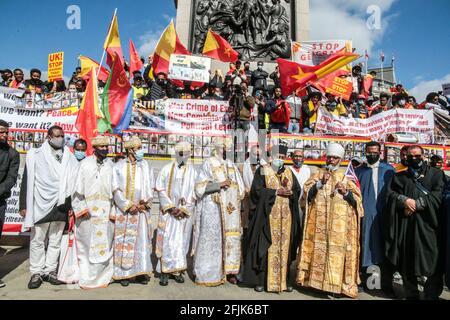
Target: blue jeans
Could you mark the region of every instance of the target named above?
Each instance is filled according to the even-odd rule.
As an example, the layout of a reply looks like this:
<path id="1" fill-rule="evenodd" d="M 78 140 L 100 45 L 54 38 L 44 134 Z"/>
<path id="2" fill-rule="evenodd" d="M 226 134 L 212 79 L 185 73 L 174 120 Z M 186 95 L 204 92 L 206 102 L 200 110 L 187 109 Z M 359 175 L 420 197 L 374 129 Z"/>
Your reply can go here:
<path id="1" fill-rule="evenodd" d="M 288 131 L 284 123 L 270 123 L 269 128 L 272 131 L 278 131 L 280 133 L 287 133 Z"/>
<path id="2" fill-rule="evenodd" d="M 296 134 L 300 133 L 300 125 L 298 121 L 299 120 L 291 120 L 290 123 L 288 130 L 289 133 L 292 134 Z"/>

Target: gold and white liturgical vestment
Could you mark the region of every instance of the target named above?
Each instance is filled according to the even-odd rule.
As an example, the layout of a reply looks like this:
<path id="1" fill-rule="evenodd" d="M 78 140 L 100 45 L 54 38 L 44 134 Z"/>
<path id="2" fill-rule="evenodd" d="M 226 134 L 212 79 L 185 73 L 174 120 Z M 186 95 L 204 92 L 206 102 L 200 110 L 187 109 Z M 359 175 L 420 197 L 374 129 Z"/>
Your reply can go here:
<path id="1" fill-rule="evenodd" d="M 159 173 L 154 189 L 158 192 L 160 205 L 160 212 L 158 224 L 156 246 L 155 252 L 158 259 L 157 270 L 158 273 L 176 273 L 187 269 L 187 256 L 190 244 L 192 229 L 192 224 L 195 205 L 194 190 L 196 175 L 195 167 L 190 162 L 180 168 L 177 162 L 175 161 L 163 167 Z M 178 208 L 188 216 L 179 220 L 166 211 L 173 208 Z"/>
<path id="2" fill-rule="evenodd" d="M 122 280 L 131 278 L 141 275 L 151 275 L 153 270 L 151 262 L 151 256 L 152 248 L 151 244 L 152 236 L 150 209 L 135 215 L 127 213 L 133 204 L 139 204 L 140 201 L 146 201 L 150 207 L 153 199 L 154 179 L 153 171 L 149 166 L 147 161 L 131 162 L 127 159 L 123 159 L 114 166 L 112 182 L 114 199 L 115 204 L 118 210 L 116 209 L 114 243 L 114 280 Z"/>
<path id="3" fill-rule="evenodd" d="M 357 298 L 358 290 L 357 286 L 360 282 L 359 276 L 360 246 L 360 221 L 364 214 L 361 193 L 359 189 L 354 182 L 345 178 L 345 169 L 340 169 L 331 173 L 331 177 L 327 184 L 320 189 L 311 203 L 306 200 L 306 212 L 303 239 L 297 270 L 297 283 L 303 286 L 310 287 L 327 292 L 346 295 L 353 298 Z M 338 182 L 342 182 L 353 195 L 356 205 L 356 210 L 339 193 L 335 191 L 335 187 Z M 304 184 L 304 199 L 307 199 L 310 190 L 323 176 L 325 169 L 320 169 Z"/>
<path id="4" fill-rule="evenodd" d="M 227 274 L 237 275 L 240 271 L 241 257 L 241 238 L 242 234 L 241 215 L 241 202 L 245 193 L 245 189 L 241 175 L 235 164 L 229 160 L 224 160 L 217 157 L 211 157 L 203 163 L 196 181 L 195 190 L 198 208 L 194 230 L 194 270 L 196 285 L 215 286 L 224 283 Z M 207 194 L 207 187 L 209 183 L 222 183 L 228 179 L 232 181 L 230 188 L 226 190 L 222 189 L 215 193 Z"/>
<path id="5" fill-rule="evenodd" d="M 110 216 L 114 215 L 114 211 L 112 191 L 112 172 L 113 164 L 111 160 L 106 159 L 100 165 L 94 155 L 83 160 L 80 164 L 75 182 L 75 191 L 72 197 L 72 205 L 76 219 L 76 242 L 80 273 L 79 286 L 84 289 L 88 289 L 106 287 L 111 281 L 113 274 L 113 250 L 112 245 L 114 229 L 114 225 L 110 220 Z"/>

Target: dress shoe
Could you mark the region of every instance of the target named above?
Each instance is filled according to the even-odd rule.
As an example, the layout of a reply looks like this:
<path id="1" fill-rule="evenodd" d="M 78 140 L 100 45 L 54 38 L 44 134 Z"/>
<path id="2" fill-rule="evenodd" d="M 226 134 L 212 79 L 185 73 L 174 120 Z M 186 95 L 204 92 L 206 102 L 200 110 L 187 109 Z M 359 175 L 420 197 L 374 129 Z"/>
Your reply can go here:
<path id="1" fill-rule="evenodd" d="M 31 289 L 35 289 L 39 288 L 42 284 L 43 282 L 42 277 L 38 274 L 33 274 L 28 284 L 28 288 Z"/>
<path id="2" fill-rule="evenodd" d="M 286 290 L 284 291 L 290 293 L 294 291 L 292 290 L 294 290 L 292 286 L 287 286 Z"/>
<path id="3" fill-rule="evenodd" d="M 144 285 L 147 285 L 149 281 L 149 279 L 147 275 L 141 275 L 136 277 L 136 281 Z"/>
<path id="4" fill-rule="evenodd" d="M 167 274 L 163 274 L 160 276 L 160 280 L 159 284 L 162 286 L 167 286 L 168 284 L 169 276 Z"/>
<path id="5" fill-rule="evenodd" d="M 0 281 L 0 288 L 2 288 L 6 286 L 6 285 L 1 279 Z"/>
<path id="6" fill-rule="evenodd" d="M 257 286 L 253 289 L 257 292 L 263 292 L 264 291 L 264 287 L 262 286 Z"/>
<path id="7" fill-rule="evenodd" d="M 183 283 L 185 282 L 184 278 L 181 274 L 179 275 L 174 275 L 174 278 L 175 282 L 179 283 Z"/>
<path id="8" fill-rule="evenodd" d="M 43 278 L 44 281 L 48 282 L 53 285 L 60 285 L 65 283 L 59 280 L 58 280 L 56 272 L 52 272 L 47 275 L 46 274 Z"/>
<path id="9" fill-rule="evenodd" d="M 120 282 L 123 287 L 125 287 L 129 286 L 130 282 L 129 280 L 121 280 Z"/>
<path id="10" fill-rule="evenodd" d="M 228 278 L 227 276 L 227 281 L 232 284 L 235 285 L 239 282 L 238 281 L 236 277 L 237 276 L 229 276 Z"/>

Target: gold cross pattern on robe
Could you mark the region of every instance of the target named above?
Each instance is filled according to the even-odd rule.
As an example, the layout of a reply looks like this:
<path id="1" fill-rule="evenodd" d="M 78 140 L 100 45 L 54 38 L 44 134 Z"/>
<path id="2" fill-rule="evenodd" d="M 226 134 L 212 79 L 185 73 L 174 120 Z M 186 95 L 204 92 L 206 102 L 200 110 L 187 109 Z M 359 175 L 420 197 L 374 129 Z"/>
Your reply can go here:
<path id="1" fill-rule="evenodd" d="M 227 206 L 227 213 L 231 215 L 236 209 L 230 201 Z"/>
<path id="2" fill-rule="evenodd" d="M 96 235 L 99 237 L 100 237 L 104 234 L 100 231 L 98 231 Z"/>
<path id="3" fill-rule="evenodd" d="M 103 250 L 102 250 L 98 253 L 102 256 L 106 255 L 105 254 L 105 251 Z"/>
<path id="4" fill-rule="evenodd" d="M 99 210 L 99 208 L 95 206 L 92 208 L 92 212 L 93 210 L 94 212 Z"/>

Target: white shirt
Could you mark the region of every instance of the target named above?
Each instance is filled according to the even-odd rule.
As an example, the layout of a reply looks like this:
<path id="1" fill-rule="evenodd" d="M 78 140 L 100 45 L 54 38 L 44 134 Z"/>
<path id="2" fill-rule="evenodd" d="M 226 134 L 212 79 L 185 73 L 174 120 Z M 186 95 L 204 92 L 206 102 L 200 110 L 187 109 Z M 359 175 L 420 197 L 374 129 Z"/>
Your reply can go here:
<path id="1" fill-rule="evenodd" d="M 371 168 L 372 170 L 372 180 L 375 192 L 375 199 L 377 199 L 378 195 L 378 176 L 380 161 L 379 161 L 372 165 L 368 164 L 367 163 L 368 168 Z"/>
<path id="2" fill-rule="evenodd" d="M 311 174 L 311 171 L 309 167 L 310 166 L 304 165 L 303 164 L 298 172 L 293 166 L 291 167 L 290 168 L 297 180 L 302 190 L 306 181 L 310 178 Z"/>

